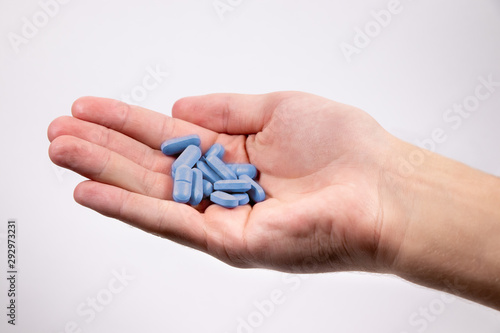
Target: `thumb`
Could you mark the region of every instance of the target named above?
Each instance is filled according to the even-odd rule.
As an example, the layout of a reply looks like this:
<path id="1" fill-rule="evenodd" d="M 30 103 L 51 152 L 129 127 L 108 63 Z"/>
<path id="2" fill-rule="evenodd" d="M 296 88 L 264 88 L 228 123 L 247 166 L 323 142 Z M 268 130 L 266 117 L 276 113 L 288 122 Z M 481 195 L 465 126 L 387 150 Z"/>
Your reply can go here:
<path id="1" fill-rule="evenodd" d="M 268 94 L 253 95 L 235 94 L 212 94 L 200 96 L 186 97 L 179 100 L 175 103 L 172 109 L 172 117 L 182 119 L 206 128 L 220 133 L 237 134 L 253 134 L 262 130 L 264 126 L 270 119 L 275 107 L 282 98 L 280 98 L 280 93 L 272 93 Z"/>

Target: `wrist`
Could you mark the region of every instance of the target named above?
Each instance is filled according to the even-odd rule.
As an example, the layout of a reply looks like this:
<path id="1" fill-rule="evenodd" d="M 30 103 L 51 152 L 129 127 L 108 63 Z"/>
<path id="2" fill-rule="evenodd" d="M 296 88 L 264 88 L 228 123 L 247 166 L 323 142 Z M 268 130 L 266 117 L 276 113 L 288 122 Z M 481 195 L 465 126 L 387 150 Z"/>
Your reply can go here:
<path id="1" fill-rule="evenodd" d="M 500 180 L 494 176 L 488 175 L 459 163 L 398 140 L 394 146 L 396 152 L 389 162 L 384 179 L 386 184 L 388 200 L 386 227 L 391 231 L 386 234 L 393 240 L 387 242 L 390 261 L 388 267 L 389 271 L 413 282 L 453 293 L 491 306 L 500 307 L 500 290 L 497 279 L 500 274 L 500 250 L 498 239 L 500 232 L 500 212 L 498 208 L 500 200 Z"/>

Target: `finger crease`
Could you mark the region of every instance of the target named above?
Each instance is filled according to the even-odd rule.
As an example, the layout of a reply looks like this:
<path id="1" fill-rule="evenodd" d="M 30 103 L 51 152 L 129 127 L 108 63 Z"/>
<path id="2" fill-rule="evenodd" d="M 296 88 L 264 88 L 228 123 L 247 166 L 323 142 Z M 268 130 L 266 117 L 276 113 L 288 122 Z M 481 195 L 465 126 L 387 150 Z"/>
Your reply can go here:
<path id="1" fill-rule="evenodd" d="M 168 211 L 170 208 L 170 203 L 167 201 L 158 200 L 157 203 L 157 208 L 158 214 L 156 215 L 157 217 L 156 230 L 154 231 L 157 236 L 166 237 L 163 233 L 164 224 L 165 220 L 165 217 L 168 216 Z"/>
<path id="2" fill-rule="evenodd" d="M 144 170 L 141 179 L 141 184 L 143 184 L 143 193 L 149 196 L 152 196 L 151 193 L 155 183 L 157 183 L 155 181 L 151 181 L 151 175 L 148 171 Z"/>
<path id="3" fill-rule="evenodd" d="M 127 222 L 125 218 L 123 217 L 125 216 L 124 209 L 128 204 L 128 203 L 130 200 L 130 196 L 131 192 L 125 191 L 123 192 L 122 193 L 122 200 L 120 200 L 121 203 L 118 210 L 118 218 L 123 221 L 126 222 Z"/>
<path id="4" fill-rule="evenodd" d="M 97 174 L 96 176 L 102 179 L 106 169 L 107 169 L 109 162 L 110 164 L 111 159 L 111 155 L 112 153 L 108 150 L 106 150 L 106 158 L 101 169 Z"/>
<path id="5" fill-rule="evenodd" d="M 129 105 L 126 103 L 122 103 L 121 105 L 123 106 L 122 110 L 122 118 L 119 130 L 121 132 L 123 132 L 124 129 L 126 124 L 127 124 L 130 113 L 130 105 Z"/>
<path id="6" fill-rule="evenodd" d="M 223 128 L 222 128 L 224 132 L 228 133 L 228 129 L 229 119 L 230 113 L 229 106 L 227 103 L 223 109 L 222 122 L 222 124 Z"/>
<path id="7" fill-rule="evenodd" d="M 171 138 L 174 137 L 176 124 L 176 121 L 173 120 L 173 118 L 165 117 L 163 120 L 161 133 L 168 133 L 168 134 L 167 138 Z"/>

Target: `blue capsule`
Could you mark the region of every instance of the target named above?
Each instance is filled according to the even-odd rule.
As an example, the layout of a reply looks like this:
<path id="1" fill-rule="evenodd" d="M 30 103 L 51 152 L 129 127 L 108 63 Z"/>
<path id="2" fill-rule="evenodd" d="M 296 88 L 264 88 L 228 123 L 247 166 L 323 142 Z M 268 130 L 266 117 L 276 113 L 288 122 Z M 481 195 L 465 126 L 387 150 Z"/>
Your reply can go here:
<path id="1" fill-rule="evenodd" d="M 207 157 L 206 158 L 206 162 L 210 168 L 216 172 L 220 177 L 221 178 L 225 180 L 233 180 L 237 179 L 237 177 L 232 170 L 228 168 L 224 162 L 216 156 L 215 155 L 211 155 Z"/>
<path id="2" fill-rule="evenodd" d="M 199 135 L 193 134 L 195 135 L 190 135 L 182 137 L 175 138 L 164 141 L 161 145 L 161 151 L 166 155 L 174 155 L 180 153 L 190 145 L 199 146 L 201 142 Z"/>
<path id="3" fill-rule="evenodd" d="M 238 177 L 244 174 L 248 175 L 250 178 L 255 179 L 257 175 L 257 170 L 255 166 L 251 164 L 227 164 L 227 165 Z"/>
<path id="4" fill-rule="evenodd" d="M 189 145 L 174 162 L 172 165 L 172 176 L 175 177 L 175 173 L 177 168 L 182 165 L 185 165 L 191 168 L 195 165 L 200 158 L 201 156 L 201 151 L 199 147 L 194 145 Z"/>
<path id="5" fill-rule="evenodd" d="M 227 208 L 233 208 L 239 205 L 246 205 L 251 201 L 257 203 L 263 201 L 266 195 L 262 187 L 254 180 L 258 173 L 257 168 L 251 164 L 227 164 L 222 161 L 225 151 L 224 147 L 217 143 L 211 146 L 203 157 L 200 148 L 200 138 L 196 135 L 192 135 L 165 141 L 161 147 L 163 153 L 169 155 L 180 154 L 172 165 L 171 174 L 174 179 L 172 196 L 175 202 L 188 203 L 194 206 L 199 205 L 203 198 L 208 198 L 214 203 Z"/>
<path id="6" fill-rule="evenodd" d="M 251 188 L 248 192 L 249 195 L 252 200 L 257 203 L 263 201 L 265 198 L 265 193 L 262 187 L 247 175 L 242 175 L 238 178 L 241 180 L 245 180 L 247 181 L 251 184 Z"/>
<path id="7" fill-rule="evenodd" d="M 250 199 L 249 200 L 249 195 L 246 193 L 232 193 L 233 196 L 237 199 L 238 199 L 238 203 L 239 205 L 243 205 L 248 204 Z"/>
<path id="8" fill-rule="evenodd" d="M 203 179 L 202 172 L 198 169 L 195 168 L 191 170 L 193 171 L 192 187 L 191 196 L 189 202 L 190 205 L 195 206 L 199 204 L 202 201 L 204 192 L 203 191 Z"/>
<path id="9" fill-rule="evenodd" d="M 205 198 L 210 196 L 210 195 L 213 191 L 213 187 L 212 183 L 204 179 L 203 180 L 203 197 Z"/>
<path id="10" fill-rule="evenodd" d="M 212 193 L 211 192 L 210 199 L 212 202 L 217 204 L 226 208 L 232 208 L 237 207 L 239 204 L 239 200 L 232 195 L 224 192 L 218 191 L 216 191 Z"/>
<path id="11" fill-rule="evenodd" d="M 244 180 L 222 180 L 215 182 L 213 186 L 215 191 L 222 191 L 234 193 L 243 193 L 248 191 L 251 189 L 251 185 L 248 181 Z"/>
<path id="12" fill-rule="evenodd" d="M 202 171 L 203 175 L 203 178 L 208 180 L 209 182 L 214 183 L 219 180 L 221 180 L 221 179 L 217 173 L 212 169 L 209 166 L 203 159 L 200 159 L 197 163 L 196 165 L 198 169 Z"/>
<path id="13" fill-rule="evenodd" d="M 215 155 L 220 159 L 222 159 L 225 152 L 225 151 L 224 147 L 220 144 L 218 143 L 214 143 L 216 144 L 213 144 L 207 152 L 206 151 L 205 157 L 207 157 L 211 155 Z"/>
<path id="14" fill-rule="evenodd" d="M 191 199 L 192 185 L 193 173 L 191 168 L 185 165 L 181 165 L 177 170 L 176 175 L 174 180 L 173 191 L 173 197 L 174 201 L 182 203 L 186 203 Z"/>

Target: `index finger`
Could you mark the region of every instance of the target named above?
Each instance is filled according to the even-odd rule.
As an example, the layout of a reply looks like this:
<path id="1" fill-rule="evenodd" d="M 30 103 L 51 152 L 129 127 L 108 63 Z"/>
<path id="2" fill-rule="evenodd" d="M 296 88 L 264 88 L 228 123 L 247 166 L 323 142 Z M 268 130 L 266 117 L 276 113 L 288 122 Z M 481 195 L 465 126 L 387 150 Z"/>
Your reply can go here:
<path id="1" fill-rule="evenodd" d="M 179 100 L 173 105 L 172 112 L 174 118 L 183 119 L 218 132 L 232 134 L 254 134 L 262 130 L 271 117 L 274 109 L 284 97 L 286 99 L 287 93 L 280 92 L 275 93 L 256 95 L 234 94 L 223 93 L 186 97 Z"/>
<path id="2" fill-rule="evenodd" d="M 217 137 L 217 133 L 213 131 L 183 120 L 170 117 L 166 115 L 143 108 L 139 106 L 130 105 L 120 101 L 106 98 L 92 97 L 83 97 L 76 100 L 72 106 L 72 115 L 79 119 L 102 125 L 120 132 L 141 142 L 149 146 L 154 149 L 159 149 L 162 142 L 168 139 L 193 134 L 197 134 L 200 136 L 203 150 L 208 149 L 211 144 L 214 143 Z"/>

